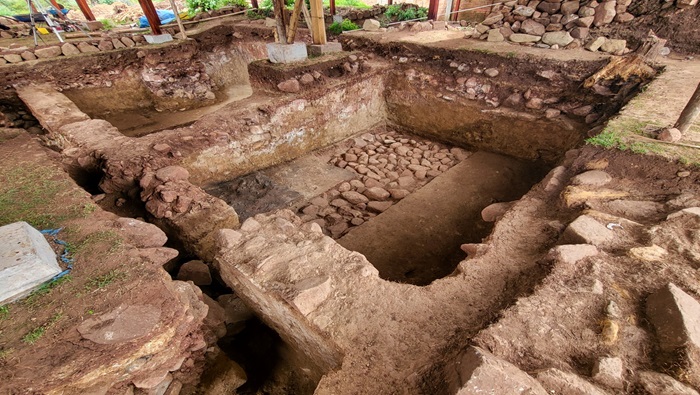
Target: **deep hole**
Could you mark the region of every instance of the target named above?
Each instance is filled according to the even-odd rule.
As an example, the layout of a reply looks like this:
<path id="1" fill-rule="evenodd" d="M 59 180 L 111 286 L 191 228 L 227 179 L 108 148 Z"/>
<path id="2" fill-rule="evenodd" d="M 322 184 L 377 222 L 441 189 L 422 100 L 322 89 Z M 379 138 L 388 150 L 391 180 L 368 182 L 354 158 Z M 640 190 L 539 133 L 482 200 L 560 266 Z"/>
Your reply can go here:
<path id="1" fill-rule="evenodd" d="M 74 181 L 82 188 L 86 191 L 92 195 L 98 195 L 103 193 L 99 186 L 99 184 L 104 174 L 100 169 L 96 168 L 91 169 L 85 168 L 76 168 L 69 172 Z"/>
<path id="2" fill-rule="evenodd" d="M 282 341 L 277 333 L 256 318 L 246 321 L 246 327 L 239 333 L 219 339 L 218 345 L 228 357 L 241 365 L 248 376 L 248 381 L 241 387 L 236 390 L 237 395 L 256 394 L 271 376 L 280 357 L 279 350 Z"/>

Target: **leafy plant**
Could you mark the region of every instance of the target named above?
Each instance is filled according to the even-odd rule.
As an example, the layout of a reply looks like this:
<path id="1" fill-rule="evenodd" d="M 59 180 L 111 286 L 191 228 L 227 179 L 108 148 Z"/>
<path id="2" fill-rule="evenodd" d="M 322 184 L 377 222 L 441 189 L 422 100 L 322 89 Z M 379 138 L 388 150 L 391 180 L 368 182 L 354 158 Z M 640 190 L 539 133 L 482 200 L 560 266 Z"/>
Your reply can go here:
<path id="1" fill-rule="evenodd" d="M 347 31 L 356 30 L 360 27 L 349 19 L 345 19 L 341 22 L 335 22 L 329 26 L 328 30 L 332 33 L 337 35 L 342 33 L 343 31 Z"/>
<path id="2" fill-rule="evenodd" d="M 193 14 L 199 11 L 208 11 L 216 8 L 218 4 L 218 0 L 187 0 L 186 3 L 190 14 Z"/>
<path id="3" fill-rule="evenodd" d="M 392 20 L 401 21 L 405 21 L 423 18 L 427 17 L 428 8 L 423 7 L 417 7 L 411 4 L 397 4 L 388 6 L 384 14 L 388 19 Z"/>
<path id="4" fill-rule="evenodd" d="M 0 306 L 0 320 L 2 320 L 6 319 L 9 315 L 10 311 L 8 306 L 4 305 L 2 306 Z"/>
<path id="5" fill-rule="evenodd" d="M 104 30 L 109 30 L 115 27 L 115 23 L 111 20 L 109 19 L 101 19 L 100 22 L 102 23 Z"/>

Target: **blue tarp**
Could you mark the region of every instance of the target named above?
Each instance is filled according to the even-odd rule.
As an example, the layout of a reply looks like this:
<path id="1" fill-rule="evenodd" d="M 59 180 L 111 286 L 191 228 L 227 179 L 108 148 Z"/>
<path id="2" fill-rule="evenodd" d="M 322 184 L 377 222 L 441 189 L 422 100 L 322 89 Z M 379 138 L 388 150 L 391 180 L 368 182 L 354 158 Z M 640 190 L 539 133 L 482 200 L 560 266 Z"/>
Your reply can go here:
<path id="1" fill-rule="evenodd" d="M 172 11 L 168 10 L 156 10 L 161 24 L 167 24 L 173 22 L 175 19 L 175 15 Z M 141 16 L 139 19 L 139 27 L 143 28 L 150 27 L 146 16 Z"/>

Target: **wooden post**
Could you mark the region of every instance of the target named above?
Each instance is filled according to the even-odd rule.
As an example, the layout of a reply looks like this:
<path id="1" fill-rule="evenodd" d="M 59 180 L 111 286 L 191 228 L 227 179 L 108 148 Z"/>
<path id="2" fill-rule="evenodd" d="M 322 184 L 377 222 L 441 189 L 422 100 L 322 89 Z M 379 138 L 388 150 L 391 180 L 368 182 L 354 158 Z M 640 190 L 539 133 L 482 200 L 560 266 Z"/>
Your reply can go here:
<path id="1" fill-rule="evenodd" d="M 678 120 L 674 126 L 674 128 L 678 129 L 681 133 L 681 134 L 685 134 L 689 129 L 694 121 L 700 113 L 700 83 L 699 83 L 692 97 L 683 110 Z"/>
<path id="2" fill-rule="evenodd" d="M 387 5 L 393 5 L 393 0 L 388 0 Z"/>
<path id="3" fill-rule="evenodd" d="M 66 19 L 65 15 L 61 12 L 61 8 L 57 2 L 55 1 L 57 0 L 50 0 L 50 2 L 53 7 L 57 12 L 57 18 L 61 20 L 65 20 Z"/>
<path id="4" fill-rule="evenodd" d="M 436 20 L 439 6 L 439 0 L 430 0 L 429 4 L 428 15 L 428 19 L 431 20 Z"/>
<path id="5" fill-rule="evenodd" d="M 453 12 L 450 16 L 450 18 L 449 20 L 453 21 L 457 21 L 459 16 L 459 11 L 461 7 L 461 0 L 456 0 L 454 3 L 454 5 L 452 11 Z"/>
<path id="6" fill-rule="evenodd" d="M 312 42 L 313 42 L 314 38 L 312 27 L 311 17 L 308 9 L 305 2 L 304 3 L 302 7 L 302 11 L 306 25 L 310 33 Z"/>
<path id="7" fill-rule="evenodd" d="M 273 4 L 273 8 L 275 17 L 277 37 L 278 42 L 283 44 L 287 43 L 285 16 L 286 11 L 285 6 L 285 0 L 274 0 Z"/>
<path id="8" fill-rule="evenodd" d="M 319 45 L 323 45 L 327 43 L 327 39 L 326 34 L 322 0 L 310 0 L 311 10 L 311 17 L 313 36 L 313 43 Z"/>
<path id="9" fill-rule="evenodd" d="M 302 9 L 305 5 L 305 0 L 296 0 L 290 22 L 289 26 L 288 33 L 287 43 L 290 44 L 294 43 L 296 33 L 300 16 Z"/>
<path id="10" fill-rule="evenodd" d="M 251 5 L 253 9 L 257 10 L 259 8 L 258 1 L 256 0 L 251 0 Z"/>
<path id="11" fill-rule="evenodd" d="M 162 34 L 160 27 L 160 21 L 155 8 L 151 0 L 139 0 L 140 5 L 149 23 L 151 31 L 154 35 L 158 35 Z"/>
<path id="12" fill-rule="evenodd" d="M 187 35 L 183 24 L 181 19 L 179 15 L 179 11 L 176 4 L 174 0 L 170 0 L 170 2 L 173 12 L 175 15 L 178 26 L 181 33 L 182 33 L 183 39 L 187 39 Z"/>
<path id="13" fill-rule="evenodd" d="M 329 0 L 330 8 L 330 12 L 331 16 L 337 15 L 336 14 L 336 5 L 335 0 Z"/>
<path id="14" fill-rule="evenodd" d="M 76 0 L 76 2 L 80 9 L 82 13 L 88 21 L 96 21 L 96 19 L 94 15 L 88 5 L 86 0 Z"/>

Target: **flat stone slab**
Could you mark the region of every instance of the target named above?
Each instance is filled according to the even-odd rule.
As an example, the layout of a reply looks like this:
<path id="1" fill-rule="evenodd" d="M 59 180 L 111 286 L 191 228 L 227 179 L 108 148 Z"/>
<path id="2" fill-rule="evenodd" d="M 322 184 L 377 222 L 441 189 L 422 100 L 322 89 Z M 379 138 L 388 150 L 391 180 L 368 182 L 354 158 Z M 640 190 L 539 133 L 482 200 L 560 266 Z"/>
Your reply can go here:
<path id="1" fill-rule="evenodd" d="M 308 45 L 307 48 L 308 55 L 314 56 L 318 56 L 329 53 L 340 52 L 343 50 L 341 44 L 337 42 L 331 42 L 324 44 L 316 44 Z"/>
<path id="2" fill-rule="evenodd" d="M 61 272 L 56 259 L 56 255 L 49 244 L 40 232 L 25 222 L 16 222 L 11 224 L 0 227 L 0 304 L 11 301 L 23 296 Z"/>
<path id="3" fill-rule="evenodd" d="M 673 283 L 669 284 L 649 296 L 647 300 L 646 312 L 648 319 L 656 331 L 660 349 L 665 352 L 673 352 L 678 349 L 690 346 L 700 348 L 700 303 L 682 290 Z"/>
<path id="4" fill-rule="evenodd" d="M 144 37 L 149 44 L 159 44 L 168 42 L 173 41 L 173 37 L 169 34 L 161 34 L 159 35 L 144 35 Z"/>
<path id="5" fill-rule="evenodd" d="M 291 63 L 306 60 L 308 57 L 306 43 L 298 43 L 289 44 L 271 43 L 267 43 L 267 51 L 270 62 L 275 63 Z"/>

